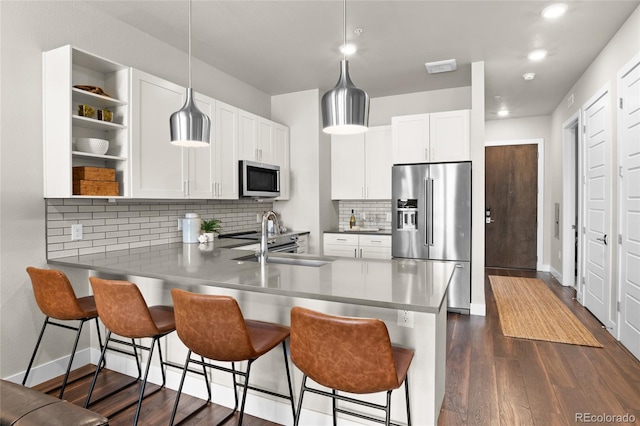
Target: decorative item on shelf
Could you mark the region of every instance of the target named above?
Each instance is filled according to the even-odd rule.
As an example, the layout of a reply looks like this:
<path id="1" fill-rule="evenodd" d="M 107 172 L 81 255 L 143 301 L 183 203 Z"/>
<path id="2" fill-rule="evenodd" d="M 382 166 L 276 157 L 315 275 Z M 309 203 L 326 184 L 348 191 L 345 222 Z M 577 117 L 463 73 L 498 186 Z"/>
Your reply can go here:
<path id="1" fill-rule="evenodd" d="M 210 220 L 202 220 L 201 226 L 202 236 L 206 236 L 206 241 L 213 243 L 214 238 L 221 229 L 220 221 L 216 219 L 212 219 Z"/>
<path id="2" fill-rule="evenodd" d="M 83 117 L 90 118 L 94 118 L 95 113 L 95 109 L 92 107 L 88 105 L 87 105 L 82 104 L 78 105 L 78 115 Z"/>
<path id="3" fill-rule="evenodd" d="M 98 110 L 97 113 L 97 119 L 102 121 L 111 122 L 112 122 L 113 117 L 113 113 L 107 109 L 102 110 Z"/>
<path id="4" fill-rule="evenodd" d="M 93 154 L 102 155 L 106 154 L 109 148 L 109 141 L 104 139 L 94 138 L 76 138 L 76 149 L 79 151 Z"/>
<path id="5" fill-rule="evenodd" d="M 199 110 L 194 100 L 194 93 L 192 87 L 191 33 L 191 0 L 189 0 L 188 26 L 189 42 L 188 46 L 189 54 L 189 85 L 186 92 L 186 98 L 185 103 L 181 109 L 170 116 L 170 128 L 171 144 L 179 146 L 192 147 L 205 147 L 209 145 L 210 137 L 211 119 L 205 114 Z"/>
<path id="6" fill-rule="evenodd" d="M 72 87 L 82 90 L 99 95 L 108 97 L 112 97 L 106 93 L 102 88 L 96 86 L 84 85 L 75 85 Z"/>
<path id="7" fill-rule="evenodd" d="M 362 133 L 368 130 L 369 106 L 369 96 L 365 91 L 359 88 L 351 81 L 349 73 L 348 62 L 346 59 L 346 50 L 343 48 L 343 58 L 340 64 L 341 72 L 339 79 L 335 87 L 324 94 L 321 101 L 321 105 L 323 124 L 323 132 L 331 134 L 353 134 Z M 343 26 L 344 32 L 343 47 L 347 45 L 346 36 L 346 0 L 343 1 Z"/>
<path id="8" fill-rule="evenodd" d="M 72 167 L 73 185 L 73 195 L 104 196 L 119 196 L 119 183 L 115 181 L 115 169 L 92 167 Z"/>

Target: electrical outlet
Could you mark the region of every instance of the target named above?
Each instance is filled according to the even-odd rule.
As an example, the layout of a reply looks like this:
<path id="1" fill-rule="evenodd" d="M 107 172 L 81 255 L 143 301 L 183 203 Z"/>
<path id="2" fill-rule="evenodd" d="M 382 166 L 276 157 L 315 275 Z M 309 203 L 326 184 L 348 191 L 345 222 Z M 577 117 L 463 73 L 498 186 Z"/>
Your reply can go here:
<path id="1" fill-rule="evenodd" d="M 414 313 L 410 311 L 403 310 L 399 310 L 398 313 L 398 325 L 402 327 L 413 328 L 414 326 Z"/>
<path id="2" fill-rule="evenodd" d="M 177 229 L 178 231 L 182 230 L 182 219 L 177 219 Z"/>
<path id="3" fill-rule="evenodd" d="M 391 213 L 386 213 L 386 221 L 389 222 L 391 221 Z"/>
<path id="4" fill-rule="evenodd" d="M 261 223 L 262 219 L 262 217 L 258 212 L 256 215 L 256 223 Z"/>
<path id="5" fill-rule="evenodd" d="M 558 254 L 558 259 L 560 259 L 561 261 L 562 257 L 562 251 L 559 251 Z"/>
<path id="6" fill-rule="evenodd" d="M 83 228 L 82 224 L 74 224 L 72 225 L 71 226 L 71 240 L 82 240 L 83 236 Z"/>

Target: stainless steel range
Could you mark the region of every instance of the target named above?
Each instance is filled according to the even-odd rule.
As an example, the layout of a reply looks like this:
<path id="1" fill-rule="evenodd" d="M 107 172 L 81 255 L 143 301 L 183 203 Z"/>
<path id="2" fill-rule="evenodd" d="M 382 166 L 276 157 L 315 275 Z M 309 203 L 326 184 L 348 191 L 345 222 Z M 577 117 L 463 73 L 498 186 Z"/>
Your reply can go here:
<path id="1" fill-rule="evenodd" d="M 268 252 L 297 253 L 298 245 L 297 243 L 298 239 L 298 234 L 269 234 L 268 239 Z M 260 232 L 251 231 L 244 232 L 220 235 L 219 238 L 223 239 L 225 238 L 249 240 L 259 243 L 261 236 Z"/>

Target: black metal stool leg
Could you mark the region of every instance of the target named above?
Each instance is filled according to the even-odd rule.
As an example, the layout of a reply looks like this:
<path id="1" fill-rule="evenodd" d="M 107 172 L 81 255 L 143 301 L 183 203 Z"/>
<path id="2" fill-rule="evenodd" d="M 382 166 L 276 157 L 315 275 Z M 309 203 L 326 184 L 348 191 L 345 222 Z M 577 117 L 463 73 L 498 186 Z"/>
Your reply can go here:
<path id="1" fill-rule="evenodd" d="M 37 351 L 41 342 L 45 329 L 48 323 L 49 317 L 47 316 L 44 321 L 41 330 L 39 337 L 38 337 L 36 345 L 33 353 L 24 376 L 22 383 L 23 387 L 25 385 L 26 381 L 31 369 L 37 353 Z"/>
<path id="2" fill-rule="evenodd" d="M 165 365 L 163 359 L 161 347 L 161 343 L 162 342 L 158 341 L 158 349 L 160 360 L 160 365 L 162 377 L 162 386 L 160 387 L 164 388 L 166 384 L 166 378 Z"/>
<path id="3" fill-rule="evenodd" d="M 97 334 L 99 342 L 100 351 L 102 352 L 103 348 L 103 346 L 100 329 L 99 324 L 98 317 L 95 318 L 95 319 Z M 106 367 L 106 355 L 103 360 L 102 365 L 99 367 L 102 369 Z"/>
<path id="4" fill-rule="evenodd" d="M 332 399 L 332 410 L 333 426 L 337 426 L 337 399 L 334 397 L 338 394 L 336 389 L 332 389 L 332 395 L 334 396 Z"/>
<path id="5" fill-rule="evenodd" d="M 385 415 L 385 426 L 390 426 L 390 422 L 391 418 L 390 419 L 391 403 L 391 390 L 390 390 L 388 391 L 387 392 L 386 400 Z"/>
<path id="6" fill-rule="evenodd" d="M 248 388 L 249 384 L 250 371 L 253 360 L 248 360 L 248 362 L 243 390 L 242 402 L 241 405 L 238 423 L 238 426 L 242 426 L 245 405 L 247 393 Z"/>
<path id="7" fill-rule="evenodd" d="M 158 340 L 158 338 L 154 337 L 151 344 L 149 354 L 147 365 L 145 370 L 145 374 L 143 379 L 136 411 L 133 424 L 135 426 L 137 425 L 140 413 L 142 403 L 144 396 L 144 392 L 147 382 L 149 372 L 153 354 L 154 347 Z"/>
<path id="8" fill-rule="evenodd" d="M 171 426 L 173 426 L 175 421 L 175 416 L 176 416 L 180 398 L 183 386 L 190 361 L 190 357 L 192 352 L 193 351 L 189 350 L 186 358 L 180 383 L 177 393 L 169 424 Z"/>
<path id="9" fill-rule="evenodd" d="M 59 395 L 59 399 L 62 399 L 63 395 L 68 379 L 77 347 L 82 330 L 84 324 L 87 319 L 81 319 L 78 327 L 75 340 L 68 364 L 62 384 Z"/>
<path id="10" fill-rule="evenodd" d="M 294 426 L 298 426 L 300 418 L 304 392 L 305 392 L 306 383 L 307 377 L 304 373 L 302 382 L 301 387 L 300 395 L 298 403 L 297 414 L 294 421 Z"/>
<path id="11" fill-rule="evenodd" d="M 294 422 L 296 417 L 294 397 L 293 396 L 293 392 L 290 373 L 287 354 L 286 345 L 285 341 L 282 342 L 283 348 L 284 360 L 287 378 L 291 405 Z"/>
<path id="12" fill-rule="evenodd" d="M 91 397 L 97 380 L 98 375 L 100 371 L 100 367 L 99 367 L 103 360 L 105 356 L 107 349 L 109 340 L 111 336 L 110 330 L 107 334 L 105 344 L 103 349 L 95 371 L 94 376 L 91 383 L 87 397 L 83 406 L 85 408 L 89 407 Z"/>
<path id="13" fill-rule="evenodd" d="M 404 381 L 405 389 L 406 402 L 407 414 L 407 426 L 412 426 L 411 418 L 411 414 L 410 399 L 409 391 L 408 374 L 406 378 L 405 376 L 405 383 Z"/>

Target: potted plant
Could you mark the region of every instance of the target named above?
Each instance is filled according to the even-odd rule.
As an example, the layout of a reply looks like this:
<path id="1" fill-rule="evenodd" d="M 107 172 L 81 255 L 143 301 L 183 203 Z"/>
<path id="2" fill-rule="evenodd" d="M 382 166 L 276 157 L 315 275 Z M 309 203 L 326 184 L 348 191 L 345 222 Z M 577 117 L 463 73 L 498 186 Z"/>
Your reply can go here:
<path id="1" fill-rule="evenodd" d="M 209 220 L 202 220 L 201 225 L 201 230 L 203 234 L 207 237 L 207 242 L 213 242 L 214 237 L 218 235 L 217 233 L 221 228 L 220 221 L 216 219 Z"/>

